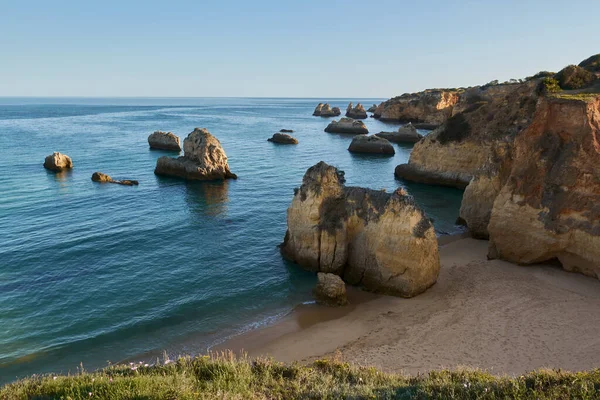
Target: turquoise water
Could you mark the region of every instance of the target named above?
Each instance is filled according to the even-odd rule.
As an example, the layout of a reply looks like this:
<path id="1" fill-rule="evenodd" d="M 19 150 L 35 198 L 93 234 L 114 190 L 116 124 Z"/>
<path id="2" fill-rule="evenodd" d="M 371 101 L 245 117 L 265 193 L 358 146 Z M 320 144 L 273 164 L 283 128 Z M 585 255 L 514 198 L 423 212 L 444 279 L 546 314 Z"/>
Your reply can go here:
<path id="1" fill-rule="evenodd" d="M 329 120 L 310 116 L 319 99 L 0 99 L 0 383 L 33 373 L 75 371 L 81 361 L 87 370 L 132 357 L 154 357 L 164 350 L 172 354 L 202 352 L 226 336 L 275 320 L 301 302 L 309 301 L 314 276 L 282 260 L 277 248 L 286 231 L 286 211 L 306 169 L 321 159 L 346 171 L 347 184 L 391 190 L 406 184 L 393 178 L 394 166 L 408 160 L 410 147 L 397 146 L 395 157 L 357 156 L 346 151 L 351 137 L 322 132 Z M 170 153 L 149 150 L 146 137 L 155 130 L 173 131 L 183 139 L 195 127 L 205 127 L 220 140 L 228 156 L 231 170 L 239 176 L 238 181 L 195 183 L 157 177 L 152 173 L 158 157 Z M 418 185 L 405 185 L 435 222 L 437 230 L 452 233 L 460 204 L 461 191 Z M 75 169 L 67 173 L 55 174 L 42 169 L 44 157 L 56 150 L 72 157 Z M 139 187 L 94 184 L 89 178 L 97 170 L 114 177 L 140 180 Z M 301 144 L 295 146 L 277 146 L 265 140 L 281 128 L 293 129 Z M 365 121 L 371 132 L 396 129 L 398 125 L 382 123 L 371 118 Z M 331 105 L 344 109 L 349 100 L 330 100 Z M 366 106 L 380 101 L 362 100 Z"/>

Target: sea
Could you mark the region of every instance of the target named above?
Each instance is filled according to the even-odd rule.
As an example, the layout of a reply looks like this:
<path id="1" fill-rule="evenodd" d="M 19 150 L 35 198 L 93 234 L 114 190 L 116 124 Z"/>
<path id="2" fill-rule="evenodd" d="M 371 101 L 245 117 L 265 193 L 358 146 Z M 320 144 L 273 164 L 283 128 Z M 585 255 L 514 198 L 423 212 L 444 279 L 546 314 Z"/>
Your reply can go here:
<path id="1" fill-rule="evenodd" d="M 344 110 L 350 101 L 370 106 L 385 99 L 212 98 L 0 98 L 0 384 L 34 374 L 73 373 L 83 366 L 87 371 L 128 360 L 150 360 L 161 355 L 202 354 L 233 335 L 276 322 L 300 304 L 309 302 L 316 276 L 281 258 L 278 247 L 286 233 L 286 212 L 307 168 L 322 160 L 344 171 L 348 185 L 391 191 L 404 186 L 432 219 L 439 235 L 458 232 L 461 228 L 455 225 L 462 196 L 461 190 L 408 183 L 394 178 L 394 167 L 408 161 L 412 146 L 394 144 L 396 154 L 392 157 L 351 154 L 347 149 L 352 136 L 323 132 L 330 119 L 311 116 L 316 104 L 326 101 Z M 157 158 L 177 153 L 149 149 L 147 138 L 154 130 L 171 131 L 184 139 L 196 127 L 206 128 L 221 141 L 232 170 L 240 179 L 221 182 L 190 182 L 153 175 Z M 75 167 L 70 172 L 54 173 L 42 168 L 44 157 L 57 151 L 71 156 Z M 139 187 L 93 183 L 90 176 L 97 170 L 118 179 L 138 179 Z M 299 145 L 276 145 L 266 140 L 281 129 L 292 129 Z M 400 125 L 369 118 L 364 121 L 371 133 L 396 130 Z"/>

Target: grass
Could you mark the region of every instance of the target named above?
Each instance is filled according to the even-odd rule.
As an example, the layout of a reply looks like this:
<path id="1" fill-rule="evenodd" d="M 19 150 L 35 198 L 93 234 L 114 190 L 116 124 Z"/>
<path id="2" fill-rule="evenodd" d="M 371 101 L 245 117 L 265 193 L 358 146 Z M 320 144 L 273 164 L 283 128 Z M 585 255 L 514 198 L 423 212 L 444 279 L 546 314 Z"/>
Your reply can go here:
<path id="1" fill-rule="evenodd" d="M 545 370 L 529 373 L 515 378 L 494 376 L 477 370 L 453 371 L 441 371 L 410 377 L 383 373 L 374 368 L 355 366 L 335 360 L 320 360 L 308 365 L 287 365 L 268 359 L 251 360 L 244 357 L 238 359 L 229 352 L 218 355 L 193 358 L 185 357 L 174 362 L 158 363 L 152 366 L 120 365 L 93 372 L 82 371 L 73 376 L 36 376 L 18 381 L 0 388 L 0 399 L 216 399 L 467 399 L 596 399 L 600 397 L 600 370 L 575 373 Z"/>

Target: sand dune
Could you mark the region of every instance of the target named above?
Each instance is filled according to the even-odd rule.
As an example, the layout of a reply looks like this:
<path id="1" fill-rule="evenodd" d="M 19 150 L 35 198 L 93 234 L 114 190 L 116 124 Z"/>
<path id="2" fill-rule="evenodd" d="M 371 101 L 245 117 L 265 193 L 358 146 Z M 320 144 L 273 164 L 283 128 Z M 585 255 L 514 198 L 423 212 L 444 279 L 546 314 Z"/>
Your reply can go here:
<path id="1" fill-rule="evenodd" d="M 378 367 L 386 371 L 412 373 L 434 369 L 466 366 L 485 369 L 493 373 L 517 374 L 544 367 L 579 370 L 600 367 L 600 281 L 580 275 L 566 272 L 556 266 L 544 265 L 523 267 L 497 260 L 487 261 L 487 242 L 470 239 L 461 239 L 441 247 L 442 269 L 437 284 L 425 293 L 412 299 L 403 299 L 385 296 L 363 295 L 360 302 L 342 310 L 330 311 L 314 305 L 310 310 L 298 310 L 278 324 L 232 339 L 221 347 L 247 350 L 250 356 L 267 355 L 286 362 L 310 360 L 339 353 L 347 361 Z"/>

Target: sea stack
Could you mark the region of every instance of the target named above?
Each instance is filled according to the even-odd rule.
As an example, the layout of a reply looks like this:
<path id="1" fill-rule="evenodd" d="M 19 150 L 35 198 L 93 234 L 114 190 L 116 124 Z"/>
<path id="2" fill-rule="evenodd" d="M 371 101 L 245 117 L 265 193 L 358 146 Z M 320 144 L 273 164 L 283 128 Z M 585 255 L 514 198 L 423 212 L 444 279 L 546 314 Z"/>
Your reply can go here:
<path id="1" fill-rule="evenodd" d="M 416 129 L 411 122 L 406 125 L 401 127 L 395 132 L 381 132 L 374 135 L 388 140 L 395 143 L 416 143 L 420 141 L 423 137 L 423 135 L 419 134 Z"/>
<path id="2" fill-rule="evenodd" d="M 412 197 L 402 190 L 390 193 L 357 187 L 345 187 L 344 172 L 322 161 L 307 170 L 301 186 L 297 189 L 287 214 L 287 231 L 281 250 L 284 257 L 311 271 L 336 274 L 349 284 L 361 286 L 371 291 L 406 297 L 412 297 L 424 291 L 436 282 L 440 267 L 437 238 L 432 223 L 416 205 Z"/>
<path id="3" fill-rule="evenodd" d="M 375 136 L 361 135 L 357 135 L 353 137 L 353 138 L 348 150 L 353 153 L 379 154 L 386 155 L 394 155 L 395 151 L 393 146 L 388 140 Z"/>
<path id="4" fill-rule="evenodd" d="M 359 102 L 353 109 L 353 105 L 351 101 L 347 108 L 345 116 L 350 118 L 357 119 L 365 119 L 368 117 L 366 112 L 363 106 Z"/>
<path id="5" fill-rule="evenodd" d="M 155 132 L 148 136 L 148 141 L 150 148 L 164 150 L 181 152 L 180 140 L 177 136 L 170 132 L 155 131 Z"/>
<path id="6" fill-rule="evenodd" d="M 368 130 L 365 125 L 362 121 L 357 121 L 350 118 L 342 118 L 338 121 L 333 121 L 326 127 L 324 131 L 330 133 L 359 134 L 368 134 Z"/>
<path id="7" fill-rule="evenodd" d="M 335 107 L 331 108 L 331 107 L 328 103 L 322 104 L 324 103 L 319 103 L 315 109 L 313 113 L 313 116 L 329 117 L 337 116 L 341 115 L 341 111 L 339 107 Z"/>
<path id="8" fill-rule="evenodd" d="M 183 148 L 184 152 L 184 156 L 173 158 L 164 156 L 159 158 L 156 165 L 155 174 L 169 176 L 177 177 L 189 180 L 214 180 L 235 179 L 238 177 L 230 171 L 227 157 L 218 139 L 212 135 L 206 128 L 196 128 L 185 138 Z"/>
<path id="9" fill-rule="evenodd" d="M 74 168 L 73 167 L 73 163 L 70 157 L 66 155 L 59 152 L 54 152 L 54 153 L 46 157 L 43 165 L 46 169 L 58 172 Z"/>

